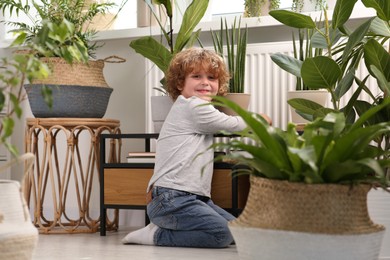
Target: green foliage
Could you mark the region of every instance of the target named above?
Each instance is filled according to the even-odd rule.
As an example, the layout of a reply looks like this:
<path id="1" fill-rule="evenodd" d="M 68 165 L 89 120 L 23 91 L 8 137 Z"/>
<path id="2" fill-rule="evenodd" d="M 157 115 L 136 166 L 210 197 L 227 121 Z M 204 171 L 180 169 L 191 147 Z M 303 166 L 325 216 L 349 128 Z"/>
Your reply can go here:
<path id="1" fill-rule="evenodd" d="M 371 141 L 382 135 L 390 133 L 390 122 L 376 122 L 368 126 L 364 124 L 390 106 L 390 98 L 384 99 L 382 103 L 365 111 L 356 122 L 351 125 L 347 124 L 344 114 L 340 112 L 332 112 L 308 124 L 301 135 L 297 132 L 294 125 L 290 123 L 286 131 L 270 126 L 260 115 L 245 110 L 226 98 L 216 96 L 214 105 L 228 107 L 236 112 L 247 123 L 247 129 L 236 133 L 240 138 L 232 138 L 227 142 L 214 143 L 209 149 L 226 150 L 230 152 L 225 155 L 219 156 L 214 160 L 230 159 L 250 169 L 244 172 L 271 179 L 287 180 L 292 182 L 315 183 L 341 183 L 345 184 L 370 183 L 386 188 L 390 187 L 390 182 L 385 176 L 384 168 L 390 167 L 390 159 L 385 157 L 390 151 L 379 147 L 372 146 Z M 247 155 L 233 151 L 247 151 Z"/>
<path id="2" fill-rule="evenodd" d="M 170 0 L 161 0 L 154 2 L 163 8 L 168 20 L 168 26 L 165 25 L 160 17 L 155 11 L 151 0 L 144 0 L 159 24 L 164 41 L 158 41 L 151 36 L 145 36 L 130 42 L 130 47 L 134 49 L 135 51 L 151 61 L 165 74 L 166 73 L 170 62 L 173 56 L 185 48 L 185 47 L 192 46 L 196 39 L 198 39 L 200 29 L 194 32 L 194 30 L 206 12 L 208 6 L 209 0 L 200 0 L 192 1 L 184 12 L 183 19 L 176 37 L 174 37 L 173 26 L 173 19 L 172 4 Z M 165 88 L 164 79 L 162 79 L 163 88 L 159 90 L 165 93 Z"/>
<path id="3" fill-rule="evenodd" d="M 87 61 L 89 57 L 94 58 L 96 49 L 101 47 L 92 41 L 96 33 L 95 30 L 88 28 L 92 20 L 96 15 L 106 13 L 110 7 L 114 6 L 114 3 L 98 3 L 94 2 L 90 3 L 86 0 L 27 0 L 23 1 L 19 0 L 2 0 L 0 3 L 0 9 L 4 15 L 7 11 L 12 16 L 20 13 L 24 13 L 29 19 L 32 25 L 22 22 L 5 22 L 15 28 L 11 31 L 18 33 L 19 40 L 23 39 L 23 44 L 27 44 L 34 47 L 40 56 L 59 57 L 65 58 L 68 62 L 79 61 Z M 31 16 L 31 10 L 33 6 L 37 12 L 37 16 Z M 47 41 L 42 40 L 47 38 Z"/>
<path id="4" fill-rule="evenodd" d="M 22 89 L 26 80 L 30 81 L 36 78 L 45 78 L 49 75 L 50 71 L 46 64 L 42 63 L 39 59 L 30 53 L 16 53 L 10 59 L 2 58 L 0 62 L 0 108 L 6 114 L 1 118 L 0 129 L 0 143 L 4 145 L 15 157 L 18 153 L 16 147 L 9 142 L 9 138 L 13 132 L 15 121 L 15 117 L 20 120 L 22 113 L 22 109 L 19 103 L 25 99 L 25 95 Z"/>
<path id="5" fill-rule="evenodd" d="M 221 25 L 219 33 L 211 31 L 214 49 L 221 57 L 225 58 L 224 51 L 224 47 L 226 44 L 227 55 L 226 55 L 229 72 L 231 76 L 229 83 L 229 93 L 244 93 L 245 68 L 246 64 L 246 59 L 247 37 L 248 31 L 247 26 L 242 33 L 241 24 L 241 18 L 237 22 L 235 18 L 230 28 L 229 27 L 226 20 L 221 19 Z"/>
<path id="6" fill-rule="evenodd" d="M 257 17 L 261 16 L 263 8 L 269 9 L 265 6 L 268 5 L 270 10 L 278 9 L 280 4 L 280 0 L 245 0 L 244 3 L 245 8 L 244 17 Z"/>
<path id="7" fill-rule="evenodd" d="M 383 46 L 390 37 L 390 25 L 388 17 L 388 4 L 378 4 L 376 0 L 368 0 L 362 1 L 367 7 L 371 6 L 375 8 L 379 17 L 375 17 L 368 19 L 353 31 L 347 28 L 345 24 L 348 20 L 354 7 L 356 0 L 349 1 L 337 0 L 330 25 L 326 10 L 322 11 L 325 17 L 323 27 L 318 27 L 311 17 L 302 14 L 284 10 L 271 11 L 270 15 L 289 27 L 312 29 L 316 30 L 311 39 L 312 47 L 324 49 L 325 55 L 307 58 L 301 63 L 295 58 L 280 54 L 273 55 L 273 60 L 283 69 L 297 76 L 301 76 L 305 85 L 310 89 L 325 88 L 331 95 L 332 99 L 333 111 L 344 111 L 349 123 L 353 122 L 356 117 L 355 101 L 358 100 L 358 94 L 364 91 L 377 103 L 378 97 L 373 94 L 366 85 L 367 78 L 361 80 L 355 76 L 355 72 L 363 59 L 371 77 L 375 78 L 382 92 L 381 97 L 387 97 L 390 92 L 390 70 L 389 66 L 390 56 L 389 52 L 385 50 Z M 352 94 L 352 98 L 345 107 L 340 107 L 340 100 L 350 89 L 355 81 L 359 88 Z M 294 108 L 300 101 L 294 101 L 290 103 Z M 320 110 L 329 112 L 329 109 L 321 107 Z M 319 111 L 313 111 L 313 116 Z"/>

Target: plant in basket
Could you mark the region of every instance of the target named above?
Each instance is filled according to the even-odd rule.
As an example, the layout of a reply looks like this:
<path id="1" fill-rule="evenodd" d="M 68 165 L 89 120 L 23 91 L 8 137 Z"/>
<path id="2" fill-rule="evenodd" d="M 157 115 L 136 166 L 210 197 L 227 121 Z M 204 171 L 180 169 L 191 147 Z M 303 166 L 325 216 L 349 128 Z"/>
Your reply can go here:
<path id="1" fill-rule="evenodd" d="M 295 125 L 290 123 L 286 131 L 267 124 L 261 116 L 244 110 L 234 103 L 222 97 L 215 97 L 215 105 L 229 107 L 244 119 L 248 129 L 234 133 L 240 137 L 213 144 L 210 149 L 227 151 L 226 155 L 218 156 L 215 160 L 227 160 L 236 162 L 239 167 L 235 174 L 250 174 L 251 185 L 247 203 L 241 215 L 229 224 L 241 259 L 288 259 L 377 259 L 379 253 L 385 228 L 372 222 L 367 209 L 367 193 L 372 188 L 382 188 L 390 192 L 390 180 L 386 177 L 384 169 L 390 166 L 390 161 L 386 156 L 390 152 L 381 147 L 372 145 L 372 141 L 379 136 L 390 133 L 390 121 L 368 125 L 364 123 L 390 107 L 390 98 L 385 98 L 380 105 L 368 109 L 352 124 L 347 124 L 345 116 L 342 112 L 331 112 L 307 124 L 303 133 L 299 134 L 295 129 Z"/>
<path id="2" fill-rule="evenodd" d="M 15 0 L 5 0 L 0 3 L 0 8 L 3 13 L 8 12 L 12 18 L 22 12 L 31 20 L 27 23 L 12 20 L 5 22 L 16 29 L 11 30 L 18 35 L 12 45 L 14 46 L 20 45 L 24 51 L 31 51 L 44 62 L 47 63 L 52 73 L 50 77 L 44 80 L 35 80 L 25 86 L 33 114 L 37 117 L 102 117 L 105 113 L 112 90 L 105 81 L 103 74 L 104 63 L 110 60 L 94 60 L 96 50 L 102 46 L 92 41 L 97 31 L 89 27 L 93 18 L 100 14 L 106 13 L 115 4 L 111 2 L 100 3 L 83 0 L 66 0 L 42 1 L 30 0 L 23 2 Z M 52 93 L 54 107 L 50 108 L 43 102 L 41 92 Z M 37 16 L 30 14 L 36 10 Z M 96 97 L 91 100 L 91 96 Z"/>

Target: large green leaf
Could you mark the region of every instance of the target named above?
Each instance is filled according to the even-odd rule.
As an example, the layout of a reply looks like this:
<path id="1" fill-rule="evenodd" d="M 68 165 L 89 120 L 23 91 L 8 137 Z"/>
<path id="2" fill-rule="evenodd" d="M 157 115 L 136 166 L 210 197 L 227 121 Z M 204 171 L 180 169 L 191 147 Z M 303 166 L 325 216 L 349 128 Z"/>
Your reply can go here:
<path id="1" fill-rule="evenodd" d="M 355 4 L 358 0 L 337 0 L 336 3 L 333 13 L 332 20 L 332 27 L 334 28 L 338 28 L 344 25 L 348 20 L 351 14 Z"/>
<path id="2" fill-rule="evenodd" d="M 389 84 L 390 80 L 390 55 L 376 40 L 372 39 L 365 44 L 364 49 L 364 59 L 366 66 L 369 71 L 371 75 L 378 79 L 378 83 L 381 87 L 383 91 L 387 91 L 388 92 L 390 88 Z"/>
<path id="3" fill-rule="evenodd" d="M 359 44 L 367 34 L 368 30 L 370 29 L 371 23 L 374 18 L 371 18 L 365 22 L 360 26 L 352 33 L 350 35 L 348 39 L 348 41 L 344 49 L 342 57 L 343 60 L 347 60 L 347 58 L 351 53 L 355 46 Z"/>
<path id="4" fill-rule="evenodd" d="M 200 21 L 204 15 L 206 11 L 208 6 L 209 0 L 193 0 L 187 8 L 184 14 L 181 26 L 178 33 L 174 49 L 176 53 L 180 51 L 185 47 L 191 36 L 195 28 Z"/>
<path id="5" fill-rule="evenodd" d="M 308 58 L 303 62 L 301 72 L 302 78 L 306 85 L 312 89 L 322 89 L 320 88 L 332 89 L 340 76 L 341 76 L 341 70 L 337 63 L 333 60 L 327 57 L 322 56 L 318 56 L 313 58 Z"/>
<path id="6" fill-rule="evenodd" d="M 273 62 L 274 62 L 280 67 L 284 70 L 296 76 L 297 77 L 301 77 L 301 73 L 302 61 L 295 58 L 291 56 L 280 53 L 275 53 L 277 54 L 273 54 L 270 56 Z"/>
<path id="7" fill-rule="evenodd" d="M 362 0 L 363 4 L 367 7 L 371 7 L 375 9 L 379 18 L 385 21 L 390 21 L 390 1 L 388 0 Z"/>
<path id="8" fill-rule="evenodd" d="M 375 17 L 371 24 L 370 30 L 373 34 L 385 37 L 390 37 L 390 26 L 388 22 L 380 19 L 377 17 Z"/>
<path id="9" fill-rule="evenodd" d="M 287 101 L 289 105 L 298 111 L 305 114 L 312 115 L 316 112 L 316 110 L 323 108 L 321 105 L 313 101 L 305 99 L 299 98 L 294 98 Z"/>
<path id="10" fill-rule="evenodd" d="M 172 58 L 172 55 L 165 46 L 160 43 L 150 36 L 146 36 L 138 39 L 131 42 L 130 45 L 135 51 L 151 61 L 161 70 L 165 73 L 167 69 Z"/>
<path id="11" fill-rule="evenodd" d="M 328 48 L 328 44 L 327 39 L 323 36 L 327 33 L 326 32 L 325 28 L 322 28 L 320 29 L 321 33 L 317 31 L 314 33 L 310 40 L 311 42 L 311 46 L 314 48 L 319 48 L 326 49 Z M 338 28 L 334 29 L 333 28 L 329 28 L 329 33 L 328 31 L 330 41 L 330 45 L 332 46 L 338 42 L 342 35 L 339 29 Z"/>
<path id="12" fill-rule="evenodd" d="M 269 15 L 285 25 L 296 28 L 306 28 L 313 29 L 317 26 L 313 20 L 310 16 L 286 10 L 270 10 Z"/>

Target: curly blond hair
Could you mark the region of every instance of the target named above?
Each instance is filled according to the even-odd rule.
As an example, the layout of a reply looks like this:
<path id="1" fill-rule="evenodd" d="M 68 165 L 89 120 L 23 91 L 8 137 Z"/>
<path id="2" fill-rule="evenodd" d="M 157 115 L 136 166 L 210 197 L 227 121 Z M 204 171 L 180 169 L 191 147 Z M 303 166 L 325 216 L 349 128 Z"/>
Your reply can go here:
<path id="1" fill-rule="evenodd" d="M 176 54 L 171 61 L 166 75 L 167 91 L 171 98 L 174 100 L 180 95 L 185 83 L 185 77 L 192 72 L 198 72 L 199 70 L 203 70 L 214 75 L 215 78 L 218 78 L 219 86 L 217 95 L 223 96 L 227 93 L 230 76 L 224 60 L 216 52 L 200 48 L 193 47 L 193 48 L 186 49 Z"/>

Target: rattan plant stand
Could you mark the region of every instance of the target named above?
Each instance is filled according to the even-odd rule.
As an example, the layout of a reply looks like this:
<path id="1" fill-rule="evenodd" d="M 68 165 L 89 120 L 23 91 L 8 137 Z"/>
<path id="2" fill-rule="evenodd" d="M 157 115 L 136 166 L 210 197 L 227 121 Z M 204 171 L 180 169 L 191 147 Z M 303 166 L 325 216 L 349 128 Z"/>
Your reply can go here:
<path id="1" fill-rule="evenodd" d="M 25 197 L 30 209 L 33 213 L 33 224 L 38 228 L 40 233 L 88 233 L 97 232 L 100 224 L 99 210 L 93 211 L 91 205 L 95 201 L 98 206 L 99 190 L 99 171 L 100 163 L 99 158 L 100 135 L 103 133 L 116 134 L 120 133 L 120 120 L 93 118 L 28 118 L 26 122 L 25 151 L 33 153 L 36 157 L 34 167 L 28 174 L 25 184 Z M 120 140 L 111 140 L 108 151 L 108 162 L 119 162 L 121 145 Z M 116 210 L 111 216 L 114 220 L 107 219 L 107 230 L 117 229 L 118 223 L 118 211 Z"/>

